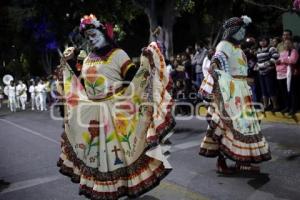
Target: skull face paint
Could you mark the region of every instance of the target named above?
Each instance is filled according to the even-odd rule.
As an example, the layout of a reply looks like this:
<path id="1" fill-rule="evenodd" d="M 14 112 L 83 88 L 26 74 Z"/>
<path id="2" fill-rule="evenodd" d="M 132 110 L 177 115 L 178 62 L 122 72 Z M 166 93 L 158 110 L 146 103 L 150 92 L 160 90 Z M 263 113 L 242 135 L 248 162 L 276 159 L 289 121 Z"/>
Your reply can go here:
<path id="1" fill-rule="evenodd" d="M 97 29 L 90 29 L 85 31 L 85 35 L 89 42 L 90 47 L 93 49 L 101 48 L 107 45 L 108 43 L 105 38 L 104 34 L 100 31 Z"/>
<path id="2" fill-rule="evenodd" d="M 246 30 L 244 27 L 241 27 L 238 32 L 237 32 L 233 35 L 232 36 L 235 40 L 240 41 L 241 41 L 245 38 Z"/>

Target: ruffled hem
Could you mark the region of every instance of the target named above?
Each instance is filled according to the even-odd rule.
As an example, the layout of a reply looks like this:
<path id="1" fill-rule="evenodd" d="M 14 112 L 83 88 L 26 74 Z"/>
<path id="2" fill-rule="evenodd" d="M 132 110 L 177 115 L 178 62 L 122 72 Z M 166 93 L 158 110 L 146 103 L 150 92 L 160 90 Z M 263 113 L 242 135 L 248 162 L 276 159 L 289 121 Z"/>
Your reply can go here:
<path id="1" fill-rule="evenodd" d="M 214 158 L 220 155 L 220 152 L 222 152 L 225 156 L 231 160 L 236 162 L 255 163 L 259 163 L 270 160 L 272 159 L 271 154 L 270 152 L 258 156 L 252 157 L 254 156 L 244 156 L 236 154 L 228 149 L 226 146 L 222 145 L 220 145 L 220 150 L 211 150 L 204 148 L 200 148 L 199 155 L 210 158 Z"/>
<path id="2" fill-rule="evenodd" d="M 239 147 L 235 147 L 235 151 L 227 146 L 236 146 L 232 143 L 229 144 L 231 145 L 225 145 L 222 141 L 222 136 L 218 136 L 215 134 L 211 135 L 211 131 L 208 131 L 208 133 L 202 142 L 199 153 L 199 155 L 200 155 L 211 158 L 216 157 L 221 154 L 219 153 L 221 152 L 227 157 L 231 160 L 236 161 L 250 163 L 258 163 L 270 160 L 272 157 L 271 158 L 271 153 L 269 147 L 264 146 L 260 148 L 258 147 L 255 149 L 251 151 L 254 152 L 265 152 L 267 153 L 262 153 L 258 155 L 254 155 L 252 152 L 251 155 L 243 155 L 240 153 L 243 151 L 243 147 L 237 148 Z M 253 144 L 252 145 L 254 146 L 258 146 L 258 142 Z M 248 147 L 244 147 L 245 150 Z"/>
<path id="3" fill-rule="evenodd" d="M 103 172 L 99 172 L 97 169 L 86 166 L 81 160 L 76 157 L 76 153 L 73 151 L 72 147 L 67 138 L 65 132 L 62 136 L 62 146 L 63 154 L 56 165 L 60 168 L 60 173 L 69 177 L 70 177 L 72 182 L 76 183 L 80 183 L 80 190 L 79 194 L 83 195 L 88 198 L 98 200 L 110 200 L 117 199 L 124 196 L 127 196 L 131 198 L 135 198 L 149 191 L 158 185 L 162 179 L 168 175 L 171 171 L 171 169 L 166 169 L 163 163 L 161 161 L 157 166 L 152 172 L 150 176 L 143 180 L 133 186 L 128 186 L 128 182 L 135 178 L 140 176 L 145 170 L 152 170 L 148 167 L 153 164 L 156 160 L 144 154 L 129 166 L 110 172 L 105 173 Z M 112 192 L 102 192 L 92 189 L 95 187 L 100 187 L 108 185 L 112 185 L 120 180 L 127 182 L 122 187 L 116 186 L 117 190 Z M 81 178 L 93 182 L 93 188 L 87 185 L 82 183 Z M 63 164 L 66 162 L 70 162 L 72 167 Z M 80 175 L 75 173 L 76 169 L 79 170 Z"/>
<path id="4" fill-rule="evenodd" d="M 228 148 L 224 145 L 220 145 L 220 151 L 225 154 L 225 156 L 234 161 L 236 161 L 248 163 L 260 163 L 266 161 L 271 160 L 271 154 L 269 150 L 266 154 L 262 154 L 258 156 L 245 156 L 236 154 L 233 152 Z"/>

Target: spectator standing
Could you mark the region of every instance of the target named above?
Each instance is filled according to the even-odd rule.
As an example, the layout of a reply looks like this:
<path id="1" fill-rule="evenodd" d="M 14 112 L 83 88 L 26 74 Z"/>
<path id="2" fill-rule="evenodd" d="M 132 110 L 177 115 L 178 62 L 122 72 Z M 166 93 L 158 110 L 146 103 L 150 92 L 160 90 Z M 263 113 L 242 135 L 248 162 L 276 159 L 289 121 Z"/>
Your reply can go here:
<path id="1" fill-rule="evenodd" d="M 215 52 L 216 51 L 212 48 L 211 47 L 208 51 L 207 56 L 205 56 L 202 66 L 202 70 L 204 77 L 206 77 L 208 73 L 209 67 L 210 69 L 211 59 L 214 54 Z"/>
<path id="2" fill-rule="evenodd" d="M 284 43 L 284 51 L 280 53 L 280 57 L 276 64 L 277 77 L 279 85 L 280 95 L 280 96 L 284 98 L 283 100 L 283 104 L 284 108 L 282 112 L 289 112 L 290 115 L 294 115 L 296 111 L 297 107 L 296 106 L 296 94 L 297 96 L 296 90 L 297 84 L 299 77 L 299 69 L 297 65 L 297 60 L 298 62 L 299 55 L 296 49 L 294 48 L 293 43 L 291 40 L 287 39 Z"/>
<path id="3" fill-rule="evenodd" d="M 187 77 L 187 87 L 190 88 L 191 88 L 192 84 L 191 86 L 192 82 L 192 67 L 190 58 L 188 54 L 184 53 L 182 53 L 181 57 L 183 67 L 184 66 Z"/>
<path id="4" fill-rule="evenodd" d="M 193 57 L 191 61 L 191 63 L 195 69 L 196 79 L 196 84 L 197 88 L 199 88 L 202 82 L 204 77 L 202 69 L 202 65 L 205 57 L 207 53 L 207 49 L 203 46 L 202 48 L 199 43 L 196 43 L 195 46 L 195 51 L 196 51 L 194 56 Z"/>
<path id="5" fill-rule="evenodd" d="M 278 45 L 281 41 L 279 37 L 275 37 L 271 39 L 271 41 L 270 46 L 275 47 L 277 50 Z"/>
<path id="6" fill-rule="evenodd" d="M 246 56 L 248 63 L 248 83 L 251 88 L 252 92 L 252 98 L 255 103 L 259 102 L 260 96 L 260 91 L 259 74 L 258 70 L 256 68 L 257 61 L 256 52 L 256 41 L 255 39 L 251 37 L 252 38 L 247 38 L 246 41 L 243 46 L 243 50 Z"/>
<path id="7" fill-rule="evenodd" d="M 297 11 L 300 11 L 300 0 L 294 0 L 293 5 L 293 9 Z"/>
<path id="8" fill-rule="evenodd" d="M 277 49 L 279 53 L 283 52 L 285 50 L 284 47 L 284 41 L 288 39 L 291 40 L 292 40 L 293 34 L 291 30 L 287 29 L 286 28 L 283 32 L 282 37 L 282 41 L 278 44 Z"/>
<path id="9" fill-rule="evenodd" d="M 273 107 L 272 112 L 279 111 L 280 110 L 276 91 L 276 74 L 275 65 L 276 61 L 279 57 L 279 55 L 276 48 L 274 47 L 269 47 L 269 39 L 266 37 L 262 37 L 259 41 L 259 47 L 256 55 L 257 57 L 257 68 L 259 72 L 259 76 L 260 84 L 262 92 L 262 99 L 263 101 L 264 109 L 269 110 L 269 100 L 271 99 Z"/>

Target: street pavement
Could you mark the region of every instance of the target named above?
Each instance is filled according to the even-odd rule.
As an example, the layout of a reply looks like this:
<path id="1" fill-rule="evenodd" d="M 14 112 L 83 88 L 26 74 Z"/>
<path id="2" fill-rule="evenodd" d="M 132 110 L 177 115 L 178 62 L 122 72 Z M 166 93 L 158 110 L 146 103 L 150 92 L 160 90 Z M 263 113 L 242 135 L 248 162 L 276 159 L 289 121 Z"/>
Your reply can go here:
<path id="1" fill-rule="evenodd" d="M 225 200 L 276 200 L 291 199 L 296 200 L 300 199 L 300 126 L 280 123 L 262 123 L 263 132 L 271 146 L 273 160 L 261 164 L 261 174 L 257 175 L 252 174 L 227 176 L 217 174 L 215 170 L 216 159 L 202 157 L 198 155 L 200 141 L 204 137 L 207 124 L 204 119 L 193 118 L 186 120 L 178 119 L 175 132 L 171 139 L 172 145 L 171 154 L 169 160 L 174 170 L 153 190 L 138 198 L 142 200 L 202 200 L 206 199 Z M 62 131 L 62 122 L 51 119 L 49 111 L 45 112 L 27 110 L 11 113 L 6 109 L 0 109 L 0 180 L 0 200 L 84 200 L 83 196 L 78 196 L 78 184 L 74 184 L 66 177 L 59 173 L 56 164 L 60 151 L 60 135 Z"/>

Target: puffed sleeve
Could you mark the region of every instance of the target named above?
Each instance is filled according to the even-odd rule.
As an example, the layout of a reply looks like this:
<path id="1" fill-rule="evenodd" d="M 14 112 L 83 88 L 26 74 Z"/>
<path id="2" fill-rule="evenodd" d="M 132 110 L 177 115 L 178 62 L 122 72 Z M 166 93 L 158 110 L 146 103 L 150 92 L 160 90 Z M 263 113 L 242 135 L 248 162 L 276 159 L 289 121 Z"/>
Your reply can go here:
<path id="1" fill-rule="evenodd" d="M 227 58 L 231 55 L 233 51 L 233 47 L 232 44 L 226 41 L 222 41 L 217 45 L 216 49 L 216 53 L 219 52 L 220 52 L 224 53 Z"/>
<path id="2" fill-rule="evenodd" d="M 117 53 L 117 60 L 116 58 L 117 63 L 116 63 L 119 68 L 120 66 L 120 74 L 122 78 L 125 78 L 127 73 L 129 70 L 131 68 L 135 66 L 132 61 L 124 50 L 120 49 L 119 49 Z"/>

